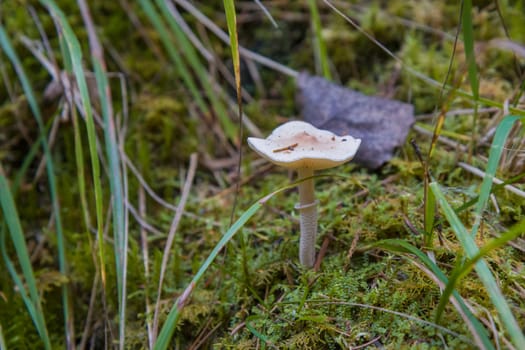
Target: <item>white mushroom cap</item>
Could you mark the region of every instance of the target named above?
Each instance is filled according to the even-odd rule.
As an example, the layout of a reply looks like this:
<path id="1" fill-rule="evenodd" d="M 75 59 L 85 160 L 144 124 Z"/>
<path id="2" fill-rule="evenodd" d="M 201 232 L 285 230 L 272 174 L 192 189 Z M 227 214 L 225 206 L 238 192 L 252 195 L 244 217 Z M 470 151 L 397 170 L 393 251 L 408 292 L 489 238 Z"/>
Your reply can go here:
<path id="1" fill-rule="evenodd" d="M 351 136 L 338 136 L 329 131 L 318 129 L 310 124 L 302 121 L 290 121 L 278 127 L 265 139 L 250 137 L 248 140 L 248 145 L 260 155 L 275 164 L 291 169 L 308 168 L 315 170 L 331 168 L 339 165 L 351 160 L 357 151 L 361 142 L 361 139 L 356 139 Z"/>

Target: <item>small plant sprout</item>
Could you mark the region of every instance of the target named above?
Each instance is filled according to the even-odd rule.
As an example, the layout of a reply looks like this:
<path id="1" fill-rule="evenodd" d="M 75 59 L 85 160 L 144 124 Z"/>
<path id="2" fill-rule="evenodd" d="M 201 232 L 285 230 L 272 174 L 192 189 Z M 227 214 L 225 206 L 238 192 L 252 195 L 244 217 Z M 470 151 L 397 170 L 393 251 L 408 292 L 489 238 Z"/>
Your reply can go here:
<path id="1" fill-rule="evenodd" d="M 297 170 L 299 180 L 304 180 L 299 183 L 299 203 L 294 207 L 300 211 L 300 246 L 299 255 L 300 263 L 307 267 L 313 267 L 315 260 L 315 245 L 317 230 L 317 208 L 318 200 L 315 199 L 313 177 L 314 171 L 335 167 L 351 160 L 358 150 L 361 140 L 348 136 L 338 136 L 329 131 L 318 129 L 310 124 L 302 121 L 290 121 L 278 127 L 265 139 L 250 137 L 248 141 L 249 146 L 260 155 L 275 164 L 291 169 Z"/>

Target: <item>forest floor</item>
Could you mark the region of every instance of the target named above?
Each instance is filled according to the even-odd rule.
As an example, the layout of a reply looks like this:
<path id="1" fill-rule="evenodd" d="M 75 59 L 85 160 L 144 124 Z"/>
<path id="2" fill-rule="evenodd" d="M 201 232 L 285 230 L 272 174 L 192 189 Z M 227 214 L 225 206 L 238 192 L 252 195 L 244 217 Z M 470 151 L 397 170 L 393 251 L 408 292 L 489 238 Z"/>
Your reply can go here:
<path id="1" fill-rule="evenodd" d="M 273 61 L 269 65 L 241 57 L 243 134 L 239 129 L 234 70 L 230 47 L 219 38 L 217 28 L 228 31 L 223 2 L 153 1 L 9 1 L 0 3 L 0 190 L 0 251 L 0 319 L 0 349 L 85 348 L 163 348 L 166 343 L 177 349 L 318 349 L 411 348 L 422 349 L 521 348 L 525 326 L 525 140 L 521 121 L 525 118 L 525 10 L 523 1 L 446 2 L 442 1 L 235 1 L 239 45 Z M 322 172 L 314 179 L 319 213 L 316 265 L 311 270 L 299 264 L 299 221 L 294 173 L 267 163 L 246 145 L 247 136 L 265 137 L 286 120 L 303 120 L 294 74 L 304 71 L 365 94 L 397 100 L 414 106 L 415 121 L 404 143 L 384 166 L 372 170 L 353 162 Z"/>

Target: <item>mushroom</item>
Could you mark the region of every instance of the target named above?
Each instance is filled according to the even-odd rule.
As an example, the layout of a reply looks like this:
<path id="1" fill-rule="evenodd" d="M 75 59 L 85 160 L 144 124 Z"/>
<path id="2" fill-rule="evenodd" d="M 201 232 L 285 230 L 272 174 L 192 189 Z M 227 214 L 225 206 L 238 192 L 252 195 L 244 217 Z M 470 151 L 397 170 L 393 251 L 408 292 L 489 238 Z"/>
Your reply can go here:
<path id="1" fill-rule="evenodd" d="M 248 138 L 248 145 L 264 158 L 277 165 L 297 170 L 299 180 L 304 180 L 299 183 L 299 203 L 294 207 L 300 211 L 300 246 L 299 255 L 300 263 L 308 267 L 313 267 L 315 260 L 315 243 L 317 231 L 317 208 L 318 200 L 315 199 L 313 177 L 314 171 L 335 167 L 351 160 L 359 148 L 361 141 L 350 136 L 338 136 L 329 131 L 318 129 L 310 124 L 302 121 L 290 121 L 278 127 L 265 139 L 252 137 Z"/>

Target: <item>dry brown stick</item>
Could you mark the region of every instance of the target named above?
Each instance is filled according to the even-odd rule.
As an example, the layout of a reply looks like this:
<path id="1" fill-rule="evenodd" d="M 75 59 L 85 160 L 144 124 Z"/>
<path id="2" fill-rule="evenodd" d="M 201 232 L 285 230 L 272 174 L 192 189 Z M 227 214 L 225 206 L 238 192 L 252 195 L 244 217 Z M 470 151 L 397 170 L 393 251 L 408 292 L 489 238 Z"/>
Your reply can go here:
<path id="1" fill-rule="evenodd" d="M 196 153 L 190 155 L 190 161 L 188 173 L 184 184 L 178 206 L 172 222 L 165 246 L 160 271 L 157 293 L 157 299 L 155 305 L 155 309 L 153 321 L 153 342 L 155 342 L 157 336 L 160 307 L 160 300 L 161 298 L 163 281 L 168 262 L 170 256 L 170 252 L 178 226 L 180 222 L 184 208 L 190 192 L 198 163 L 198 157 Z"/>

